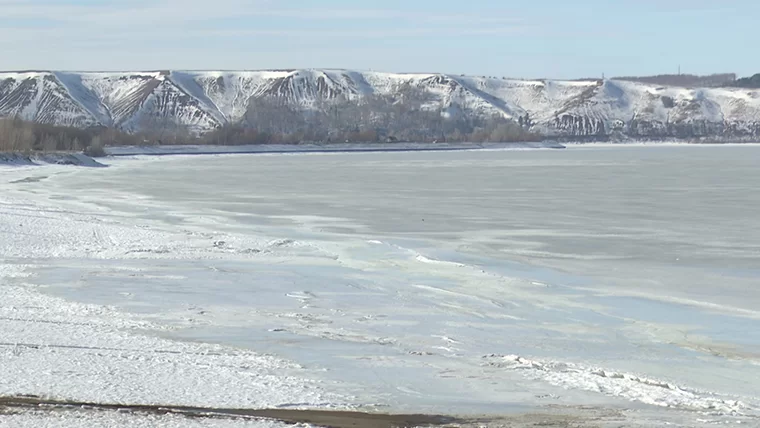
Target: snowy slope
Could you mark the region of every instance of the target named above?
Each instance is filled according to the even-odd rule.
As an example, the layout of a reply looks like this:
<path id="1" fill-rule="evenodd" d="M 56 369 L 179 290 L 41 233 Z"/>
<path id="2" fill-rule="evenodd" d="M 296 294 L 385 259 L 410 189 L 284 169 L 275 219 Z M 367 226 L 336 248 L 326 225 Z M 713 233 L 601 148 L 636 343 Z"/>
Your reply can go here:
<path id="1" fill-rule="evenodd" d="M 662 137 L 694 135 L 698 136 L 745 133 L 757 136 L 760 130 L 760 91 L 729 88 L 694 89 L 671 87 L 661 87 L 639 83 L 618 81 L 606 81 L 585 96 L 573 98 L 568 102 L 547 121 L 547 127 L 563 133 L 574 135 L 607 134 L 618 129 L 632 136 Z"/>
<path id="2" fill-rule="evenodd" d="M 196 98 L 209 109 L 220 122 L 235 122 L 242 119 L 246 111 L 250 98 L 260 93 L 269 81 L 287 75 L 287 73 L 275 72 L 182 72 L 176 71 L 171 73 L 171 80 L 189 94 Z"/>
<path id="3" fill-rule="evenodd" d="M 272 98 L 288 106 L 304 110 L 321 108 L 336 100 L 357 101 L 368 95 L 398 95 L 409 88 L 422 89 L 429 94 L 423 107 L 441 110 L 445 115 L 460 114 L 482 117 L 500 116 L 517 120 L 529 120 L 534 129 L 549 135 L 588 137 L 602 137 L 620 133 L 633 137 L 760 136 L 760 91 L 734 88 L 711 88 L 707 89 L 666 87 L 634 82 L 614 81 L 577 81 L 519 80 L 439 74 L 410 74 L 321 69 L 252 71 L 175 71 L 94 73 L 34 72 L 0 73 L 0 116 L 16 116 L 48 123 L 81 127 L 112 126 L 131 131 L 184 128 L 192 132 L 204 132 L 224 124 L 242 121 L 253 99 Z"/>
<path id="4" fill-rule="evenodd" d="M 212 129 L 222 122 L 222 118 L 215 116 L 213 109 L 204 104 L 202 100 L 188 93 L 168 78 L 166 74 L 159 72 L 147 73 L 81 73 L 81 83 L 86 89 L 97 97 L 108 112 L 108 122 L 103 124 L 109 126 L 116 126 L 129 131 L 145 130 L 169 123 L 187 127 L 192 130 L 201 131 Z"/>
<path id="5" fill-rule="evenodd" d="M 161 131 L 174 129 L 174 125 L 186 127 L 192 132 L 202 132 L 212 129 L 221 124 L 219 120 L 214 117 L 214 112 L 209 110 L 202 102 L 185 92 L 171 81 L 163 79 L 155 80 L 155 85 L 132 115 L 125 118 L 120 127 L 128 131 L 151 130 Z"/>
<path id="6" fill-rule="evenodd" d="M 97 97 L 106 110 L 111 124 L 118 126 L 137 112 L 142 104 L 158 83 L 159 73 L 84 73 L 79 75 L 83 86 Z"/>
<path id="7" fill-rule="evenodd" d="M 523 81 L 500 79 L 469 77 L 459 77 L 458 80 L 464 85 L 491 97 L 498 102 L 503 102 L 506 108 L 515 112 L 519 115 L 530 114 L 534 120 L 541 122 L 551 120 L 562 106 L 569 101 L 581 98 L 585 92 L 595 90 L 598 85 L 596 81 L 563 82 L 559 81 Z"/>
<path id="8" fill-rule="evenodd" d="M 295 104 L 300 104 L 307 107 L 312 105 L 315 100 L 333 100 L 341 96 L 351 99 L 369 92 L 367 87 L 353 80 L 351 76 L 340 71 L 312 70 L 296 70 L 285 76 L 279 77 L 268 82 L 262 94 L 284 98 Z M 353 75 L 354 79 L 360 75 Z"/>
<path id="9" fill-rule="evenodd" d="M 0 73 L 0 116 L 17 116 L 27 120 L 70 126 L 81 127 L 95 126 L 100 123 L 97 114 L 78 102 L 71 94 L 69 90 L 53 73 L 41 72 L 25 72 L 23 73 Z"/>

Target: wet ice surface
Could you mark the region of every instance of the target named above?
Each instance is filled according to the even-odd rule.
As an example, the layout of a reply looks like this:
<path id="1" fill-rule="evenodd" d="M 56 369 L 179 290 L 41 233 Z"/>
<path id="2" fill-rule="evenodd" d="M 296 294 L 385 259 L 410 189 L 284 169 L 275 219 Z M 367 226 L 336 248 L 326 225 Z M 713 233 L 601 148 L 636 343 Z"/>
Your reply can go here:
<path id="1" fill-rule="evenodd" d="M 88 304 L 109 305 L 160 327 L 161 337 L 247 348 L 301 364 L 309 378 L 326 383 L 335 396 L 303 403 L 379 405 L 386 410 L 470 413 L 504 413 L 548 405 L 596 405 L 682 413 L 688 424 L 752 420 L 760 408 L 760 209 L 759 147 L 639 147 L 607 149 L 575 149 L 558 152 L 492 152 L 233 156 L 119 160 L 109 169 L 86 171 L 56 168 L 47 178 L 5 185 L 17 196 L 64 209 L 45 215 L 62 217 L 62 223 L 36 237 L 16 233 L 5 245 L 4 256 L 33 266 L 34 277 L 25 279 L 47 293 Z M 71 211 L 83 217 L 78 223 L 64 221 Z"/>

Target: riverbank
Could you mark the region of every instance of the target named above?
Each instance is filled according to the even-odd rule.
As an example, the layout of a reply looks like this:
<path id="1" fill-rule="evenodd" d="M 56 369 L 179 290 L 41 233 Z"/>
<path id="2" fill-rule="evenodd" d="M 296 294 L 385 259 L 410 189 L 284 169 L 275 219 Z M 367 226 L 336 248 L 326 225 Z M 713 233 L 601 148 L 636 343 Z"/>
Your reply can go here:
<path id="1" fill-rule="evenodd" d="M 106 165 L 97 161 L 93 158 L 82 153 L 68 152 L 38 153 L 35 152 L 31 153 L 0 153 L 0 165 L 13 166 L 59 165 L 67 165 L 89 167 L 105 167 Z"/>
<path id="2" fill-rule="evenodd" d="M 495 150 L 558 149 L 565 149 L 564 145 L 553 142 L 522 142 L 518 143 L 389 143 L 355 144 L 351 143 L 339 144 L 275 144 L 228 146 L 197 145 L 155 146 L 133 146 L 107 147 L 106 151 L 109 156 L 162 155 L 200 155 L 223 154 L 272 154 L 305 153 L 378 152 L 405 152 L 440 151 Z"/>

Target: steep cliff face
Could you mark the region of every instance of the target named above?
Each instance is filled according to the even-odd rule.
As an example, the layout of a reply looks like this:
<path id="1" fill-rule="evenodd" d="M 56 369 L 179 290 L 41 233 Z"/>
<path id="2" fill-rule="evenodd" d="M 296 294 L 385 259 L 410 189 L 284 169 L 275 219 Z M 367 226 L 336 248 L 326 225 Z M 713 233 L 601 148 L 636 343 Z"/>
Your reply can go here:
<path id="1" fill-rule="evenodd" d="M 411 91 L 415 94 L 424 93 L 423 108 L 440 111 L 444 116 L 454 114 L 485 118 L 495 115 L 512 119 L 546 135 L 573 138 L 606 138 L 611 135 L 621 135 L 633 138 L 675 138 L 711 137 L 728 139 L 760 137 L 760 89 L 744 88 L 676 88 L 629 81 L 530 81 L 438 74 L 403 74 L 333 70 L 282 70 L 278 71 L 213 71 L 195 72 L 183 71 L 110 73 L 32 72 L 0 73 L 0 116 L 16 116 L 45 123 L 81 127 L 107 126 L 134 131 L 170 125 L 201 133 L 225 124 L 240 122 L 256 100 L 266 98 L 290 109 L 306 112 L 315 109 L 329 108 L 331 102 L 361 102 L 363 97 L 374 95 L 402 97 Z"/>

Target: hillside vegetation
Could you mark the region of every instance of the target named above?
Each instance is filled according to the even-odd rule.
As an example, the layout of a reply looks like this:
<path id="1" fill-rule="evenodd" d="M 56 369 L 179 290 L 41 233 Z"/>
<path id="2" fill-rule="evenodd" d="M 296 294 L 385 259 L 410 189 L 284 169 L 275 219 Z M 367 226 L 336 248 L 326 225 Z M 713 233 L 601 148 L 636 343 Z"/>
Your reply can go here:
<path id="1" fill-rule="evenodd" d="M 744 88 L 760 88 L 760 72 L 750 77 L 739 79 L 733 82 L 732 86 Z"/>
<path id="2" fill-rule="evenodd" d="M 293 127 L 283 127 L 282 123 L 262 131 L 240 124 L 222 126 L 215 130 L 202 135 L 193 135 L 186 132 L 173 132 L 169 130 L 154 131 L 131 134 L 108 128 L 94 128 L 84 129 L 31 122 L 16 118 L 0 119 L 0 152 L 82 152 L 95 157 L 105 155 L 104 146 L 199 144 L 214 145 L 293 144 L 305 142 L 373 143 L 382 141 L 389 142 L 404 141 L 394 138 L 383 138 L 372 122 L 357 122 L 355 127 L 338 131 L 330 130 L 329 125 L 316 125 L 320 122 L 309 122 L 293 123 Z M 434 138 L 423 129 L 413 129 L 407 135 L 416 137 L 410 141 L 421 142 L 443 141 L 454 142 L 494 142 L 537 141 L 539 136 L 528 132 L 519 125 L 505 119 L 497 119 L 480 124 L 468 133 L 462 133 L 457 130 L 440 129 L 435 134 L 440 138 Z M 415 120 L 411 114 L 406 120 Z"/>
<path id="3" fill-rule="evenodd" d="M 106 138 L 115 143 L 135 141 L 136 137 L 127 135 L 114 130 L 88 130 L 71 127 L 57 126 L 26 121 L 16 118 L 0 119 L 0 152 L 58 152 L 85 151 L 97 155 L 103 143 L 103 139 Z"/>
<path id="4" fill-rule="evenodd" d="M 690 87 L 694 88 L 701 87 L 707 88 L 712 87 L 730 86 L 737 78 L 736 73 L 720 73 L 704 76 L 685 74 L 667 74 L 652 76 L 637 76 L 617 77 L 613 79 L 658 85 L 684 87 Z"/>

